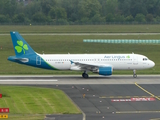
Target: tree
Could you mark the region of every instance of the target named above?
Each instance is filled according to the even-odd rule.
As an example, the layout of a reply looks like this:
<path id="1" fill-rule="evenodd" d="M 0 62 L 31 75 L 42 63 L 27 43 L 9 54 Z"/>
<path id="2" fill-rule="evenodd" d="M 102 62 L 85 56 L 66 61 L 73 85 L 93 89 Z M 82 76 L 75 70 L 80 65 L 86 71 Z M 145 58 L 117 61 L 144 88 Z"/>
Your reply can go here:
<path id="1" fill-rule="evenodd" d="M 156 16 L 160 16 L 160 11 L 159 13 L 160 9 L 160 0 L 157 0 L 156 6 L 155 4 L 153 11 L 154 11 L 154 14 L 152 15 Z"/>
<path id="2" fill-rule="evenodd" d="M 78 11 L 79 9 L 78 13 L 79 19 L 84 18 L 89 18 L 89 19 L 93 17 L 95 14 L 99 14 L 101 9 L 101 6 L 98 0 L 80 0 L 78 6 Z"/>
<path id="3" fill-rule="evenodd" d="M 37 12 L 39 13 L 35 13 L 32 17 L 33 22 L 36 22 L 41 23 L 42 22 L 46 22 L 46 18 L 44 14 L 41 12 Z"/>
<path id="4" fill-rule="evenodd" d="M 57 19 L 66 19 L 67 18 L 67 14 L 64 8 L 59 7 L 55 9 L 56 20 Z"/>
<path id="5" fill-rule="evenodd" d="M 157 22 L 160 22 L 160 16 L 157 16 L 156 19 Z"/>
<path id="6" fill-rule="evenodd" d="M 19 0 L 0 0 L 0 18 L 1 18 L 0 22 L 3 22 L 5 17 L 6 18 L 5 22 L 9 22 L 12 18 L 12 21 L 16 23 L 29 21 L 40 22 L 50 22 L 65 23 L 69 22 L 74 24 L 79 22 L 83 23 L 96 22 L 104 22 L 102 21 L 111 22 L 125 22 L 123 21 L 130 22 L 134 21 L 141 22 L 150 22 L 154 21 L 154 22 L 158 21 L 158 17 L 156 16 L 160 16 L 160 0 L 32 0 L 26 5 L 23 0 L 17 1 Z M 25 16 L 21 15 L 22 12 Z"/>
<path id="7" fill-rule="evenodd" d="M 24 12 L 25 10 L 25 15 L 30 19 L 32 19 L 34 14 L 38 13 L 42 11 L 42 9 L 41 5 L 39 1 L 34 1 L 32 2 L 26 6 Z"/>
<path id="8" fill-rule="evenodd" d="M 109 13 L 106 17 L 106 22 L 114 22 L 115 20 L 115 16 L 111 13 Z"/>
<path id="9" fill-rule="evenodd" d="M 5 15 L 0 15 L 0 23 L 5 23 L 9 21 L 6 21 L 7 19 Z"/>
<path id="10" fill-rule="evenodd" d="M 110 13 L 115 14 L 113 15 L 117 14 L 118 10 L 118 0 L 106 0 L 106 7 L 105 5 L 107 14 Z"/>
<path id="11" fill-rule="evenodd" d="M 124 16 L 119 14 L 118 14 L 116 15 L 115 16 L 115 22 L 124 22 L 125 20 Z"/>
<path id="12" fill-rule="evenodd" d="M 153 20 L 153 15 L 151 14 L 147 14 L 146 17 L 146 21 L 148 22 L 152 22 Z"/>
<path id="13" fill-rule="evenodd" d="M 70 21 L 74 22 L 78 20 L 78 14 L 74 13 L 73 12 L 69 18 L 68 17 L 69 21 Z"/>
<path id="14" fill-rule="evenodd" d="M 143 14 L 140 13 L 136 15 L 135 20 L 135 21 L 140 22 L 146 22 L 145 17 Z"/>
<path id="15" fill-rule="evenodd" d="M 145 0 L 131 0 L 131 4 L 130 8 L 131 14 L 134 18 L 138 13 L 139 15 L 139 13 L 144 15 L 145 17 L 148 12 L 146 8 Z"/>
<path id="16" fill-rule="evenodd" d="M 126 18 L 126 16 L 130 16 L 131 14 L 131 4 L 132 0 L 118 0 L 118 9 L 119 13 L 124 15 Z"/>
<path id="17" fill-rule="evenodd" d="M 67 14 L 67 20 L 69 21 L 71 21 L 76 22 L 74 21 L 78 20 L 78 13 L 79 9 L 78 8 L 79 0 L 62 0 L 61 3 L 61 7 L 64 8 Z"/>
<path id="18" fill-rule="evenodd" d="M 92 22 L 94 23 L 98 23 L 105 22 L 105 18 L 101 17 L 100 14 L 95 14 L 91 19 Z"/>
<path id="19" fill-rule="evenodd" d="M 14 15 L 17 8 L 17 1 L 15 0 L 1 0 L 1 4 L 0 2 L 1 6 L 1 12 L 0 13 L 6 15 L 8 14 L 11 18 L 13 15 Z"/>
<path id="20" fill-rule="evenodd" d="M 24 6 L 24 2 L 22 1 L 20 2 L 18 2 L 16 10 L 15 9 L 15 14 L 17 14 L 24 13 L 25 15 L 25 10 L 26 6 Z"/>
<path id="21" fill-rule="evenodd" d="M 148 13 L 153 15 L 157 14 L 155 13 L 159 7 L 160 3 L 160 1 L 158 0 L 145 0 L 146 8 Z"/>
<path id="22" fill-rule="evenodd" d="M 58 24 L 63 25 L 68 25 L 68 23 L 66 19 L 59 19 L 55 22 Z"/>
<path id="23" fill-rule="evenodd" d="M 112 13 L 110 14 L 115 14 L 118 10 L 118 0 L 99 0 L 100 5 L 101 3 L 101 8 L 102 8 L 100 12 L 101 15 L 105 17 L 109 14 Z"/>
<path id="24" fill-rule="evenodd" d="M 90 21 L 88 17 L 83 17 L 85 18 L 81 18 L 80 23 L 85 24 L 89 23 Z"/>
<path id="25" fill-rule="evenodd" d="M 40 3 L 42 10 L 42 11 L 45 15 L 49 15 L 48 14 L 52 7 L 56 5 L 56 1 L 54 0 L 41 0 Z"/>
<path id="26" fill-rule="evenodd" d="M 56 17 L 56 13 L 54 8 L 52 8 L 49 12 L 49 17 L 50 15 L 51 19 L 55 19 Z"/>
<path id="27" fill-rule="evenodd" d="M 12 21 L 15 23 L 21 23 L 25 22 L 25 15 L 22 13 L 18 14 L 15 14 L 13 17 Z"/>
<path id="28" fill-rule="evenodd" d="M 133 22 L 134 20 L 133 16 L 131 15 L 130 15 L 126 17 L 125 20 L 127 22 Z"/>

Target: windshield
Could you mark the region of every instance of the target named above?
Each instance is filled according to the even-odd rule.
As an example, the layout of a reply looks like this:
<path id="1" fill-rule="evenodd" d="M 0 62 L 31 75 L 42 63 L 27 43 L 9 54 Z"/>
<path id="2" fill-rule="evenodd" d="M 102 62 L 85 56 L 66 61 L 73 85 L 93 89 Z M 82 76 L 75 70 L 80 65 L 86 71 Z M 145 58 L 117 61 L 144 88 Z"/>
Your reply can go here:
<path id="1" fill-rule="evenodd" d="M 143 62 L 144 61 L 148 60 L 148 58 L 143 58 Z"/>

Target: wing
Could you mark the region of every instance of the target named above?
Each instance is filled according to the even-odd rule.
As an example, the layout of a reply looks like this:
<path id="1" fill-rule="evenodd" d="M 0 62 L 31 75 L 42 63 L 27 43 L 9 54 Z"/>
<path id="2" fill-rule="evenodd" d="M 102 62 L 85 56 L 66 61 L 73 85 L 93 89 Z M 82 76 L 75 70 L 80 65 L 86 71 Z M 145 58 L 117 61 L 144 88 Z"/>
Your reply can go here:
<path id="1" fill-rule="evenodd" d="M 100 67 L 107 67 L 112 65 L 108 64 L 104 64 L 92 63 L 86 63 L 78 62 L 74 62 L 70 60 L 71 64 L 71 69 L 76 67 L 80 69 L 78 70 L 87 70 L 92 71 L 96 70 Z"/>

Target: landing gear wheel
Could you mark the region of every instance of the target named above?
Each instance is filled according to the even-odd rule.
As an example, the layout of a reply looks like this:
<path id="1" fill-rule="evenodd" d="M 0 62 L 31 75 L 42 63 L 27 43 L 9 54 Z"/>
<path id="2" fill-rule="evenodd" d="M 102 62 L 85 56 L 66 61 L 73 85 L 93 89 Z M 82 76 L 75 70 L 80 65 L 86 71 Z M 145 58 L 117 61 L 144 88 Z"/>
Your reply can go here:
<path id="1" fill-rule="evenodd" d="M 137 78 L 137 75 L 135 74 L 132 76 L 135 78 Z"/>
<path id="2" fill-rule="evenodd" d="M 84 73 L 82 75 L 83 78 L 88 78 L 89 77 L 88 74 Z"/>
<path id="3" fill-rule="evenodd" d="M 86 73 L 82 73 L 82 77 L 84 78 L 84 74 Z"/>
<path id="4" fill-rule="evenodd" d="M 133 70 L 133 77 L 136 78 L 137 78 L 136 71 L 137 70 Z"/>

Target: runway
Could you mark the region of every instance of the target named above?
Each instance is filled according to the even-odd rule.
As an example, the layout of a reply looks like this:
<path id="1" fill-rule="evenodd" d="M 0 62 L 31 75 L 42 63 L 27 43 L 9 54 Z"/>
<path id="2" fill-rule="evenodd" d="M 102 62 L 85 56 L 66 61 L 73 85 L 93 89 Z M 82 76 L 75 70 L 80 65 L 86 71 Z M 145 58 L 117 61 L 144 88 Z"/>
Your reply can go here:
<path id="1" fill-rule="evenodd" d="M 34 84 L 38 85 L 37 84 L 41 85 L 42 84 L 48 84 L 52 85 L 59 84 L 68 85 L 72 84 L 76 85 L 81 84 L 132 84 L 136 83 L 141 84 L 160 84 L 160 75 L 138 75 L 138 77 L 137 78 L 133 78 L 132 75 L 115 75 L 107 77 L 96 75 L 89 75 L 91 76 L 87 79 L 82 78 L 81 75 L 29 75 L 15 76 L 17 75 L 11 76 L 2 76 L 1 74 L 0 79 L 0 84 L 26 84 L 30 85 Z"/>
<path id="2" fill-rule="evenodd" d="M 80 75 L 66 75 L 62 76 L 62 75 L 58 76 L 52 75 L 42 76 L 37 75 L 35 76 L 0 76 L 0 84 L 11 85 L 21 85 L 34 86 L 52 88 L 63 90 L 72 100 L 84 113 L 81 115 L 46 115 L 45 120 L 55 119 L 56 120 L 101 120 L 99 119 L 108 120 L 124 120 L 128 119 L 133 120 L 137 119 L 144 120 L 160 120 L 160 75 L 140 75 L 139 74 L 137 78 L 133 78 L 132 75 L 115 75 L 108 77 L 104 77 L 96 75 L 92 75 L 87 79 L 82 78 Z"/>

